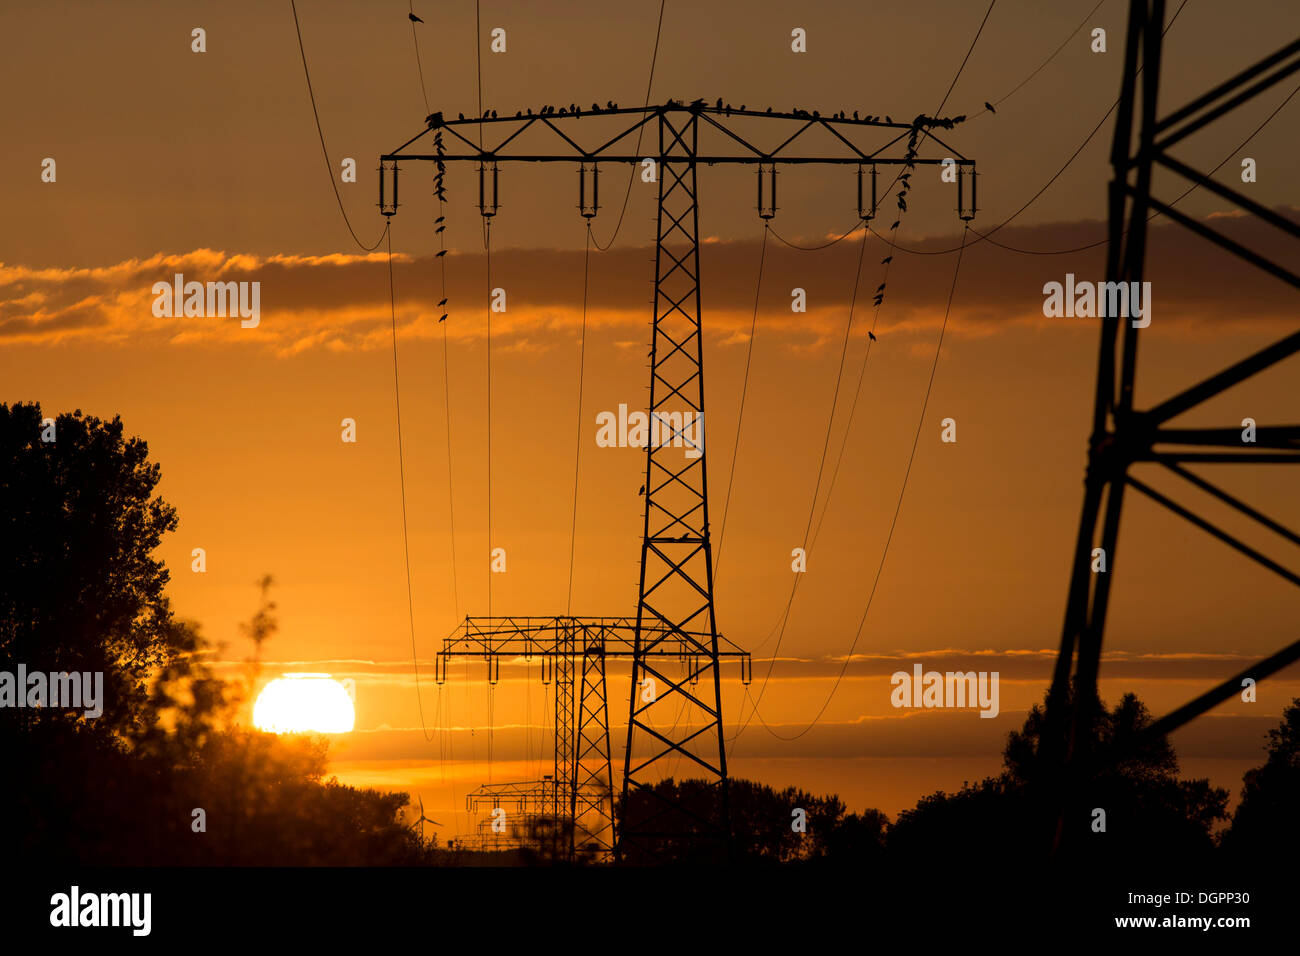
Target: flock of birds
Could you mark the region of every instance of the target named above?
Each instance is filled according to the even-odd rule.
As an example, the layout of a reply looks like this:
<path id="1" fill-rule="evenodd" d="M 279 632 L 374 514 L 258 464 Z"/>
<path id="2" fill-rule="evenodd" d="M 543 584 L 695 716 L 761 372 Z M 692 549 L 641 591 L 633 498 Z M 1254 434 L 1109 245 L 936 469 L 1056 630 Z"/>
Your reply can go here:
<path id="1" fill-rule="evenodd" d="M 567 107 L 543 106 L 535 115 L 531 108 L 515 112 L 515 117 L 520 119 L 551 116 L 568 116 L 581 117 L 585 111 L 588 115 L 619 111 L 619 105 L 610 99 L 603 107 L 595 101 L 588 110 L 573 102 Z M 795 107 L 789 112 L 779 112 L 770 107 L 761 112 L 748 110 L 745 103 L 736 108 L 719 98 L 714 105 L 714 109 L 730 117 L 733 113 L 744 115 L 771 115 L 818 120 L 824 118 L 818 109 L 810 111 Z M 860 115 L 858 110 L 852 110 L 851 121 L 900 125 L 916 125 L 922 121 L 932 119 L 923 115 L 919 116 L 910 124 L 895 124 L 890 115 Z M 688 104 L 681 100 L 669 99 L 668 105 L 693 109 L 708 109 L 706 101 L 701 97 Z M 456 114 L 459 121 L 474 121 L 500 118 L 496 109 L 487 109 L 478 117 L 467 117 L 463 112 Z M 847 121 L 851 118 L 848 111 L 842 110 L 824 117 L 831 120 Z M 947 126 L 962 122 L 966 119 L 965 114 L 946 120 L 932 122 Z M 986 102 L 984 106 L 990 112 L 996 112 L 992 104 Z M 440 123 L 442 118 L 439 113 L 434 115 Z"/>

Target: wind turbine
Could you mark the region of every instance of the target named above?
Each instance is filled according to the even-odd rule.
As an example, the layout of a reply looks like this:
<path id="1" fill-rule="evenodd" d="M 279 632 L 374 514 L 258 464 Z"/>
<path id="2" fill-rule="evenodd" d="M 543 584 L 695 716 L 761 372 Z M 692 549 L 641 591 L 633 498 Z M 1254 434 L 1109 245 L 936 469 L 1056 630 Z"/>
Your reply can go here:
<path id="1" fill-rule="evenodd" d="M 417 794 L 417 799 L 419 807 L 419 814 L 418 819 L 411 824 L 412 830 L 418 824 L 420 828 L 420 835 L 421 843 L 424 843 L 424 823 L 427 822 L 435 826 L 441 826 L 443 825 L 427 817 L 424 812 L 422 797 Z"/>

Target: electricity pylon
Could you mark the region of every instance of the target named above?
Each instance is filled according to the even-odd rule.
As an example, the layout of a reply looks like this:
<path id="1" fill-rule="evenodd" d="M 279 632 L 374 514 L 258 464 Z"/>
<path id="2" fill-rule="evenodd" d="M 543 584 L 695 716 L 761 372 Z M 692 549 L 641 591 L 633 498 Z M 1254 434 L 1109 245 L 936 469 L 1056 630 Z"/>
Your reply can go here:
<path id="1" fill-rule="evenodd" d="M 775 215 L 777 165 L 817 164 L 857 167 L 858 216 L 869 221 L 877 211 L 877 167 L 955 164 L 959 215 L 972 218 L 975 204 L 975 163 L 942 141 L 936 131 L 953 128 L 954 121 L 919 115 L 911 123 L 804 111 L 773 112 L 673 101 L 647 108 L 544 109 L 538 114 L 446 120 L 441 112 L 430 114 L 424 129 L 380 160 L 380 207 L 385 216 L 396 214 L 399 163 L 422 160 L 437 164 L 439 189 L 447 163 L 477 163 L 480 213 L 487 219 L 497 214 L 500 162 L 578 163 L 580 213 L 589 219 L 597 214 L 599 163 L 631 164 L 652 176 L 658 190 L 654 310 L 651 334 L 650 393 L 640 584 L 632 644 L 632 685 L 622 787 L 623 817 L 618 835 L 619 849 L 638 859 L 653 858 L 655 847 L 669 840 L 710 840 L 725 848 L 730 836 L 717 626 L 715 618 L 703 424 L 704 388 L 701 325 L 697 171 L 699 164 L 756 166 L 759 215 L 768 220 Z M 706 782 L 705 793 L 689 802 L 656 789 L 678 759 Z M 943 150 L 943 156 L 924 158 L 904 144 L 929 140 Z M 655 136 L 655 149 L 641 152 L 632 145 L 646 128 Z M 970 179 L 970 216 L 962 208 L 963 183 Z M 431 137 L 435 151 L 416 152 L 415 145 Z M 483 145 L 476 145 L 463 131 L 475 128 Z M 755 145 L 759 133 L 770 133 L 769 146 Z M 592 145 L 580 146 L 580 124 Z M 875 141 L 864 147 L 853 140 L 864 135 Z M 864 184 L 870 172 L 870 199 Z"/>
<path id="2" fill-rule="evenodd" d="M 449 660 L 477 656 L 486 661 L 489 684 L 499 682 L 501 659 L 539 659 L 542 683 L 553 686 L 555 720 L 553 773 L 540 781 L 483 785 L 466 798 L 470 813 L 510 806 L 513 812 L 493 830 L 486 820 L 479 834 L 493 844 L 530 841 L 530 830 L 546 828 L 555 853 L 562 857 L 581 856 L 599 861 L 607 860 L 616 848 L 607 701 L 606 660 L 633 658 L 638 624 L 633 618 L 548 617 L 491 617 L 467 617 L 454 636 L 448 637 L 435 659 L 435 680 L 445 682 Z M 644 656 L 682 662 L 712 635 L 671 633 L 664 627 L 645 626 L 641 632 L 653 645 Z M 742 683 L 748 684 L 753 674 L 750 656 L 720 636 L 719 659 L 738 661 Z M 514 835 L 506 842 L 498 838 L 508 825 Z"/>
<path id="3" fill-rule="evenodd" d="M 1062 783 L 1064 794 L 1097 769 L 1091 747 L 1097 707 L 1097 680 L 1112 577 L 1122 568 L 1115 552 L 1125 489 L 1130 487 L 1295 585 L 1300 576 L 1132 475 L 1132 466 L 1154 463 L 1295 544 L 1300 536 L 1184 466 L 1191 464 L 1300 464 L 1300 425 L 1258 426 L 1255 442 L 1243 442 L 1242 427 L 1174 428 L 1169 421 L 1300 351 L 1300 332 L 1291 334 L 1147 409 L 1133 407 L 1139 326 L 1111 314 L 1102 319 L 1100 353 L 1082 513 L 1073 563 L 1063 633 L 1048 703 L 1055 742 L 1063 754 L 1071 777 Z M 1298 290 L 1299 275 L 1152 195 L 1152 172 L 1160 166 L 1232 203 L 1246 214 L 1300 240 L 1300 226 L 1174 158 L 1168 151 L 1187 137 L 1300 70 L 1300 39 L 1162 117 L 1157 108 L 1165 12 L 1164 0 L 1131 0 L 1122 86 L 1111 156 L 1114 177 L 1109 188 L 1108 282 L 1142 282 L 1149 215 L 1159 213 Z M 1143 739 L 1164 736 L 1240 692 L 1246 679 L 1259 681 L 1300 658 L 1299 640 L 1152 723 Z M 1062 797 L 1053 847 L 1082 825 L 1071 813 Z M 1105 572 L 1093 572 L 1095 547 L 1105 556 Z"/>

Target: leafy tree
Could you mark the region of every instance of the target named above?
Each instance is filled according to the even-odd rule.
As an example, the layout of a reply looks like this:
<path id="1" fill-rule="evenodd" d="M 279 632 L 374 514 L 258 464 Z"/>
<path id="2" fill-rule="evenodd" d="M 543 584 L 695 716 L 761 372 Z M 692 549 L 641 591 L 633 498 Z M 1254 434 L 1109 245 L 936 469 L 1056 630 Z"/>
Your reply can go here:
<path id="1" fill-rule="evenodd" d="M 1224 845 L 1232 852 L 1251 856 L 1263 848 L 1284 858 L 1293 857 L 1300 848 L 1300 816 L 1296 813 L 1300 803 L 1300 698 L 1296 698 L 1284 711 L 1280 724 L 1268 732 L 1267 756 L 1264 764 L 1245 773 L 1241 801 L 1234 815 L 1231 827 L 1224 835 Z"/>
<path id="2" fill-rule="evenodd" d="M 779 791 L 770 786 L 740 778 L 729 779 L 728 803 L 732 837 L 730 862 L 760 864 L 822 862 L 855 862 L 881 850 L 886 817 L 875 809 L 861 815 L 851 814 L 837 795 L 817 796 L 792 786 Z M 634 791 L 628 795 L 637 819 L 647 819 L 666 799 L 687 807 L 690 812 L 705 819 L 717 819 L 720 812 L 720 793 L 715 783 L 699 779 L 674 780 L 670 777 L 656 784 L 651 791 Z M 680 824 L 669 836 L 657 840 L 654 846 L 624 845 L 625 857 L 629 862 L 722 860 L 722 846 L 699 838 L 695 829 L 680 825 L 684 816 L 668 814 L 658 819 L 657 826 Z M 619 811 L 620 823 L 627 815 L 620 799 Z M 797 819 L 804 830 L 794 827 Z"/>
<path id="3" fill-rule="evenodd" d="M 887 836 L 889 852 L 919 860 L 957 842 L 972 853 L 1012 863 L 1045 858 L 1062 808 L 1066 830 L 1061 835 L 1061 845 L 1075 862 L 1109 865 L 1121 860 L 1194 860 L 1206 857 L 1214 850 L 1213 827 L 1226 818 L 1227 790 L 1211 787 L 1207 780 L 1180 780 L 1175 752 L 1166 738 L 1149 739 L 1142 732 L 1152 723 L 1149 711 L 1133 694 L 1125 695 L 1113 709 L 1097 706 L 1093 721 L 1094 737 L 1083 750 L 1093 769 L 1081 779 L 1061 784 L 1064 779 L 1051 746 L 1053 729 L 1046 707 L 1033 706 L 1021 731 L 1011 733 L 1004 751 L 1004 772 L 948 795 L 942 791 L 922 799 L 913 810 L 902 812 Z M 1094 809 L 1105 811 L 1105 834 L 1093 830 Z"/>
<path id="4" fill-rule="evenodd" d="M 184 649 L 188 638 L 175 624 L 165 589 L 170 573 L 152 554 L 164 535 L 177 527 L 176 511 L 153 492 L 160 478 L 159 465 L 150 463 L 145 441 L 124 437 L 121 419 L 105 421 L 76 412 L 58 415 L 50 442 L 39 404 L 20 404 L 0 406 L 0 616 L 0 660 L 10 666 L 22 662 L 32 671 L 103 671 L 105 711 L 89 728 L 98 731 L 118 730 L 147 719 L 145 682 L 150 670 Z M 66 712 L 21 710 L 11 712 L 13 718 L 25 723 L 38 719 L 67 719 Z"/>

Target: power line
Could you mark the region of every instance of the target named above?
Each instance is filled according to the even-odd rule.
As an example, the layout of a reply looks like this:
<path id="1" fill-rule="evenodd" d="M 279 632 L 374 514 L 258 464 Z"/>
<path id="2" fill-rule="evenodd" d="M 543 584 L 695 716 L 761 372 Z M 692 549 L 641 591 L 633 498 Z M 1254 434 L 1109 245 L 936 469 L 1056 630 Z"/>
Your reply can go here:
<path id="1" fill-rule="evenodd" d="M 760 257 L 756 281 L 755 298 L 746 358 L 733 451 L 726 492 L 713 573 L 716 582 L 722 551 L 737 461 L 739 456 L 740 444 L 748 386 L 756 332 L 756 326 L 764 267 L 768 225 L 764 220 L 764 229 L 760 249 Z"/>
<path id="2" fill-rule="evenodd" d="M 940 114 L 964 69 L 988 19 L 997 0 L 991 0 L 990 4 L 962 61 L 944 97 L 935 113 L 936 117 Z"/>
<path id="3" fill-rule="evenodd" d="M 864 234 L 859 254 L 838 369 L 824 441 L 806 526 L 802 541 L 806 549 L 816 509 L 816 503 L 826 462 L 848 347 L 866 247 L 866 238 Z M 752 711 L 731 740 L 734 749 L 735 741 L 741 736 L 756 713 L 771 676 L 783 639 L 802 574 L 796 574 L 781 621 L 775 648 Z"/>
<path id="4" fill-rule="evenodd" d="M 393 361 L 400 495 L 401 503 L 405 570 L 408 599 L 408 618 L 421 726 L 426 743 L 434 739 L 429 735 L 425 722 L 420 684 L 418 658 L 413 617 L 413 596 L 409 552 L 409 543 L 401 420 L 400 389 L 396 322 L 395 317 L 395 295 L 392 264 L 391 233 L 386 226 L 384 234 L 387 239 L 387 263 L 390 294 L 390 315 L 392 330 Z"/>
<path id="5" fill-rule="evenodd" d="M 311 81 L 297 13 L 295 0 L 291 0 L 291 4 L 301 59 L 308 88 L 311 105 L 329 181 L 345 224 L 354 242 L 364 251 L 371 252 L 385 239 L 388 229 L 387 221 L 384 229 L 374 243 L 368 246 L 361 242 L 353 229 L 341 199 L 323 134 Z"/>
<path id="6" fill-rule="evenodd" d="M 896 506 L 880 561 L 855 636 L 833 685 L 821 707 L 811 722 L 802 730 L 791 736 L 782 735 L 772 730 L 762 719 L 756 703 L 753 711 L 768 732 L 780 739 L 788 741 L 800 738 L 819 722 L 837 691 L 861 635 L 885 565 L 909 480 L 932 391 L 943 341 L 953 302 L 964 249 L 966 232 L 964 230 L 962 243 L 959 250 L 944 316 L 912 446 Z"/>
<path id="7" fill-rule="evenodd" d="M 566 613 L 571 614 L 576 540 L 576 522 L 578 495 L 580 453 L 582 441 L 582 407 L 585 366 L 585 343 L 587 327 L 588 279 L 591 241 L 591 221 L 587 218 L 584 255 L 582 314 L 577 405 L 577 432 L 575 440 L 575 455 L 569 574 Z"/>
<path id="8" fill-rule="evenodd" d="M 414 19 L 413 0 L 408 0 L 408 10 L 411 15 L 410 24 L 412 32 L 415 53 L 419 75 L 421 92 L 427 114 L 432 112 L 427 95 L 425 81 L 423 75 L 419 46 L 418 36 L 415 28 L 416 24 Z"/>
<path id="9" fill-rule="evenodd" d="M 812 546 L 810 535 L 818 497 L 836 412 L 838 407 L 838 397 L 843 375 L 844 364 L 852 323 L 852 319 L 866 246 L 866 233 L 864 232 L 855 279 L 837 377 L 826 434 L 803 541 L 805 549 L 805 559 Z M 780 620 L 776 646 L 773 651 L 768 670 L 764 677 L 757 696 L 753 701 L 751 713 L 731 740 L 733 751 L 735 743 L 747 728 L 754 716 L 758 715 L 758 708 L 769 682 L 783 639 L 800 581 L 800 576 L 796 576 L 791 588 L 790 596 Z M 823 521 L 833 492 L 834 482 L 837 475 L 853 417 L 870 353 L 870 345 L 874 337 L 869 332 L 867 347 L 859 377 L 858 385 L 851 408 L 845 434 L 837 460 L 822 513 Z M 957 70 L 943 99 L 935 112 L 936 117 L 941 113 L 951 93 L 963 72 L 997 0 L 991 1 L 962 62 Z M 878 288 L 875 303 L 875 316 L 877 321 L 883 300 L 879 293 L 887 286 L 887 276 L 893 256 L 894 239 L 892 235 L 889 241 L 890 253 L 883 261 L 886 267 L 885 281 Z M 899 209 L 905 213 L 906 206 L 902 197 L 908 190 L 911 180 L 906 180 L 901 188 L 898 201 Z M 893 187 L 904 175 L 905 166 L 899 169 L 894 181 L 886 190 L 886 197 L 892 192 Z M 909 158 L 915 155 L 917 147 L 915 130 L 909 145 Z M 933 383 L 934 368 L 932 367 L 930 386 Z M 927 386 L 926 402 L 928 402 L 929 386 Z M 919 440 L 920 423 L 918 423 L 917 436 Z M 864 219 L 863 226 L 869 229 L 868 225 Z M 910 474 L 911 461 L 909 461 L 908 469 Z M 897 222 L 891 231 L 897 229 Z M 963 246 L 965 239 L 965 232 L 963 232 Z M 938 354 L 936 351 L 935 368 Z M 956 279 L 954 275 L 954 289 Z M 940 346 L 942 341 L 941 331 Z"/>
<path id="10" fill-rule="evenodd" d="M 607 251 L 613 244 L 621 228 L 630 197 L 630 193 L 636 174 L 636 165 L 630 168 L 627 187 L 617 223 L 613 233 L 607 243 L 603 247 L 593 236 L 592 240 L 599 251 Z M 666 0 L 661 0 L 656 32 L 643 109 L 648 108 L 660 41 L 663 17 Z M 643 123 L 638 130 L 636 153 L 639 155 L 645 127 Z"/>
<path id="11" fill-rule="evenodd" d="M 987 234 L 976 233 L 979 237 L 973 245 L 981 241 L 993 241 L 988 238 L 1003 228 L 1020 215 L 1042 195 L 1060 177 L 1079 155 L 1105 123 L 1120 102 L 1118 97 L 1089 134 L 1051 178 L 1027 201 L 1015 212 L 996 226 Z M 1162 37 L 1168 32 L 1186 5 L 1187 0 L 1183 0 L 1162 31 Z M 919 254 L 943 255 L 958 251 L 959 247 L 954 247 L 949 249 Z M 1101 244 L 1107 240 L 1100 240 L 1099 242 L 1072 250 L 1063 250 L 1060 254 L 1086 249 Z M 1000 246 L 1010 251 L 1028 252 L 1007 246 Z M 900 251 L 917 254 L 913 251 L 899 247 Z M 1136 69 L 1139 74 L 1145 66 L 1144 63 Z M 963 231 L 963 244 L 966 237 Z"/>
<path id="12" fill-rule="evenodd" d="M 1103 4 L 1106 0 L 1100 0 L 1079 23 L 1049 57 L 1010 91 L 997 100 L 993 101 L 994 105 L 999 105 L 1020 90 L 1057 57 Z M 970 117 L 973 119 L 989 112 L 987 108 Z"/>

